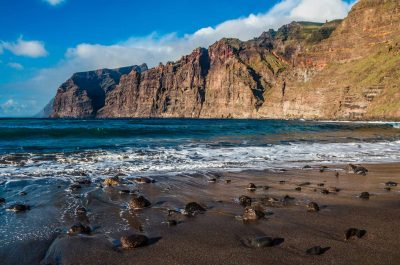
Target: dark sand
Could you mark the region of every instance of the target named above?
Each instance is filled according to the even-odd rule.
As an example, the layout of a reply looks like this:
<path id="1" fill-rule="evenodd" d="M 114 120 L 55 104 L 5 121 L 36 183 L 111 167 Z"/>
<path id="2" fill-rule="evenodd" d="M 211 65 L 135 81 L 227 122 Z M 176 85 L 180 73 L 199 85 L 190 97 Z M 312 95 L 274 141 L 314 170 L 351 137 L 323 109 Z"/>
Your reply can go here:
<path id="1" fill-rule="evenodd" d="M 71 183 L 64 180 L 43 180 L 27 181 L 23 185 L 28 194 L 21 200 L 32 204 L 32 209 L 24 214 L 5 211 L 5 206 L 0 206 L 0 264 L 192 264 L 400 264 L 400 186 L 389 191 L 385 190 L 385 183 L 389 181 L 400 182 L 400 164 L 366 165 L 370 173 L 366 176 L 348 173 L 345 166 L 329 166 L 326 172 L 320 173 L 319 167 L 303 170 L 292 170 L 276 172 L 260 171 L 167 177 L 157 178 L 157 183 L 124 186 L 116 188 L 99 188 L 97 182 L 73 192 L 66 190 Z M 242 215 L 244 209 L 236 199 L 241 195 L 251 196 L 267 212 L 273 212 L 265 218 L 251 223 L 244 223 L 236 217 Z M 176 213 L 169 218 L 180 222 L 177 226 L 169 227 L 164 223 L 168 218 L 168 210 L 184 208 L 185 204 L 193 200 L 207 206 L 207 212 L 189 218 Z M 138 211 L 128 210 L 129 194 L 119 194 L 118 189 L 136 189 L 152 202 L 152 207 Z M 134 233 L 143 233 L 151 239 L 150 245 L 134 250 L 121 250 L 119 240 L 122 235 L 128 235 Z M 250 248 L 243 243 L 254 236 L 284 237 L 284 242 L 278 246 L 263 248 Z M 90 225 L 94 231 L 90 236 L 80 235 L 70 236 L 65 232 L 77 221 Z M 2 195 L 10 201 L 18 199 L 15 184 L 9 182 L 0 186 Z M 361 239 L 355 238 L 345 241 L 344 232 L 351 227 L 365 229 L 368 233 Z M 285 204 L 279 203 L 272 205 L 260 201 L 267 196 L 282 199 L 286 194 L 296 199 Z M 331 248 L 320 256 L 307 255 L 306 250 L 315 246 Z M 87 219 L 75 216 L 74 209 L 78 206 L 85 206 L 88 210 Z M 307 212 L 306 205 L 311 201 L 317 202 L 322 209 L 317 213 Z M 341 191 L 325 195 L 319 190 L 335 186 Z M 356 196 L 367 190 L 371 195 L 370 200 L 362 200 Z M 245 189 L 251 181 L 260 187 L 253 193 Z M 311 185 L 302 187 L 302 191 L 295 191 L 297 184 L 310 181 Z M 208 182 L 207 177 L 218 176 L 215 183 Z M 262 189 L 266 185 L 270 186 L 269 190 Z M 224 183 L 227 179 L 231 180 L 230 184 Z M 283 179 L 286 184 L 279 184 Z M 318 183 L 325 183 L 321 188 Z M 340 174 L 337 178 L 336 171 Z"/>

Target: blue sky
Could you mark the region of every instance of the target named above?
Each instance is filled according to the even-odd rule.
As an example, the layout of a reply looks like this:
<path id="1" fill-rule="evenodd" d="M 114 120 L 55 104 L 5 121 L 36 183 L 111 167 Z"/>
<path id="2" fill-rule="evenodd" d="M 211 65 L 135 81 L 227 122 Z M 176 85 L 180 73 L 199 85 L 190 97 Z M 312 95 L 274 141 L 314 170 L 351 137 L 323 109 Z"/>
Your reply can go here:
<path id="1" fill-rule="evenodd" d="M 245 40 L 252 38 L 271 28 L 275 28 L 294 20 L 322 21 L 344 17 L 351 7 L 350 1 L 338 0 L 204 0 L 200 1 L 178 0 L 162 1 L 108 0 L 0 0 L 0 116 L 30 116 L 39 111 L 55 94 L 58 86 L 74 72 L 106 67 L 111 68 L 147 62 L 150 66 L 170 60 L 175 60 L 199 46 L 206 47 L 222 37 L 235 37 Z"/>

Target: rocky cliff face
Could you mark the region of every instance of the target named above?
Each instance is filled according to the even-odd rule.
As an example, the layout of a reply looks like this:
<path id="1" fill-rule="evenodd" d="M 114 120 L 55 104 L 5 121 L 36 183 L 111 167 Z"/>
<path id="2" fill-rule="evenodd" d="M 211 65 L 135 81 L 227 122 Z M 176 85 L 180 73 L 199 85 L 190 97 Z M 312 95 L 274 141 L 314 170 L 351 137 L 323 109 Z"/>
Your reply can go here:
<path id="1" fill-rule="evenodd" d="M 199 48 L 176 62 L 172 62 L 150 69 L 135 67 L 90 72 L 76 74 L 60 87 L 54 100 L 52 117 L 96 117 L 100 118 L 123 117 L 179 117 L 202 118 L 296 118 L 323 119 L 400 119 L 400 92 L 398 82 L 400 75 L 400 2 L 396 0 L 361 0 L 343 21 L 333 21 L 326 23 L 294 22 L 281 28 L 277 31 L 271 30 L 252 40 L 244 42 L 234 39 L 222 39 L 207 49 Z"/>
<path id="2" fill-rule="evenodd" d="M 72 117 L 89 118 L 96 117 L 98 111 L 104 106 L 107 95 L 119 84 L 121 76 L 125 75 L 134 70 L 140 72 L 147 69 L 147 65 L 142 65 L 141 67 L 137 66 L 127 67 L 112 70 L 108 69 L 103 69 L 95 71 L 76 73 L 68 80 L 60 86 L 53 101 L 53 110 L 51 117 L 55 118 Z"/>

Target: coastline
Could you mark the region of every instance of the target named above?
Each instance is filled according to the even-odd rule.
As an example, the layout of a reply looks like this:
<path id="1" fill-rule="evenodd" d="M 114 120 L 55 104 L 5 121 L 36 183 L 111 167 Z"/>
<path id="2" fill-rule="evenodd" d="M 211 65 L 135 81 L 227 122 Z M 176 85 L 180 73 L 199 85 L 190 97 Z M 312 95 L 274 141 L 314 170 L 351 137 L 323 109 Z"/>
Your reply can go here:
<path id="1" fill-rule="evenodd" d="M 98 187 L 100 182 L 94 182 L 75 191 L 68 190 L 72 182 L 57 180 L 36 180 L 26 190 L 28 194 L 24 200 L 33 204 L 31 210 L 24 213 L 1 212 L 0 218 L 6 218 L 2 225 L 13 223 L 16 231 L 28 239 L 16 240 L 10 244 L 1 244 L 0 257 L 4 264 L 212 264 L 331 264 L 394 264 L 400 260 L 399 248 L 400 236 L 395 225 L 400 216 L 399 202 L 400 190 L 397 186 L 390 191 L 385 190 L 385 183 L 389 181 L 400 182 L 400 163 L 385 164 L 364 164 L 370 172 L 365 176 L 348 173 L 344 165 L 331 165 L 321 173 L 319 167 L 303 170 L 257 171 L 227 172 L 157 177 L 155 183 L 122 185 L 118 187 Z M 254 222 L 244 223 L 238 218 L 245 210 L 237 201 L 240 195 L 249 196 L 267 213 L 266 217 Z M 66 230 L 79 220 L 74 211 L 77 206 L 85 206 L 88 210 L 86 222 L 93 228 L 92 235 L 67 235 Z M 132 250 L 121 250 L 119 239 L 122 235 L 133 234 L 146 234 L 151 240 L 150 245 Z M 144 196 L 153 204 L 150 208 L 134 212 L 127 208 L 131 196 L 118 191 L 129 188 Z M 192 200 L 208 208 L 206 212 L 189 218 L 178 214 L 168 217 L 168 210 L 173 209 L 179 210 Z M 253 237 L 265 236 L 284 238 L 284 242 L 277 246 L 266 248 L 252 248 L 245 243 Z M 344 230 L 353 227 L 366 230 L 367 234 L 361 239 L 344 240 Z M 304 253 L 307 249 L 318 245 L 331 248 L 321 256 L 311 256 Z M 322 209 L 317 213 L 307 212 L 306 205 L 311 201 L 317 202 Z M 170 218 L 178 220 L 178 226 L 168 227 L 165 222 Z M 334 187 L 341 191 L 322 195 L 321 190 Z M 366 191 L 372 195 L 368 201 L 356 197 Z M 254 193 L 245 189 L 251 181 L 258 187 Z M 26 228 L 40 231 L 30 240 Z M 299 191 L 294 190 L 303 182 L 311 182 Z M 14 192 L 9 183 L 3 183 L 2 188 Z M 268 197 L 278 199 L 272 204 L 264 199 Z M 281 200 L 287 195 L 294 198 L 284 202 Z M 267 191 L 264 186 L 270 187 Z"/>

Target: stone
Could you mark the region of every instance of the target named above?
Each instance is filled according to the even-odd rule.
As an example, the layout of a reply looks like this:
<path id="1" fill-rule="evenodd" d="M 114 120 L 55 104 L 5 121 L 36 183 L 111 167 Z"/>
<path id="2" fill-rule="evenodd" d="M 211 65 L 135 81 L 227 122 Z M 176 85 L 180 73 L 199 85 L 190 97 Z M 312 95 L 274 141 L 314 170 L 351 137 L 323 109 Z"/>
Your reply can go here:
<path id="1" fill-rule="evenodd" d="M 384 184 L 388 187 L 395 187 L 399 184 L 398 183 L 391 181 L 388 182 Z"/>
<path id="2" fill-rule="evenodd" d="M 369 192 L 362 192 L 359 196 L 359 198 L 367 200 L 371 197 L 370 196 Z"/>
<path id="3" fill-rule="evenodd" d="M 323 248 L 320 246 L 316 246 L 311 248 L 307 250 L 306 249 L 306 253 L 309 255 L 321 255 L 325 253 L 326 251 L 330 249 L 331 248 Z"/>
<path id="4" fill-rule="evenodd" d="M 226 185 L 227 184 L 230 184 L 232 182 L 230 181 L 232 180 L 229 179 L 225 180 Z"/>
<path id="5" fill-rule="evenodd" d="M 322 173 L 326 171 L 327 168 L 328 170 L 328 167 L 326 166 L 321 166 L 320 169 L 321 174 Z"/>
<path id="6" fill-rule="evenodd" d="M 331 193 L 326 189 L 321 189 L 321 193 L 326 195 Z"/>
<path id="7" fill-rule="evenodd" d="M 353 237 L 361 238 L 364 237 L 367 232 L 366 230 L 363 230 L 355 228 L 350 228 L 346 230 L 345 235 L 345 240 L 348 240 Z"/>
<path id="8" fill-rule="evenodd" d="M 354 172 L 353 173 L 360 175 L 365 175 L 363 176 L 367 175 L 368 171 L 369 170 L 365 168 L 365 167 L 357 165 L 349 164 L 350 169 Z"/>
<path id="9" fill-rule="evenodd" d="M 77 178 L 79 179 L 75 179 L 74 182 L 81 185 L 89 185 L 91 184 L 91 180 L 88 178 Z"/>
<path id="10" fill-rule="evenodd" d="M 72 235 L 79 234 L 85 234 L 90 235 L 91 233 L 91 228 L 88 226 L 84 225 L 80 223 L 74 225 L 69 229 L 68 234 Z"/>
<path id="11" fill-rule="evenodd" d="M 15 212 L 24 212 L 28 210 L 30 210 L 30 206 L 25 204 L 14 204 L 10 206 L 7 209 L 7 210 Z"/>
<path id="12" fill-rule="evenodd" d="M 137 248 L 142 247 L 148 245 L 149 241 L 149 238 L 143 235 L 139 235 L 133 234 L 135 235 L 123 236 L 122 236 L 120 240 L 122 249 L 128 250 Z"/>
<path id="13" fill-rule="evenodd" d="M 298 186 L 300 187 L 312 185 L 311 184 L 310 182 L 302 182 L 304 183 L 300 183 Z"/>
<path id="14" fill-rule="evenodd" d="M 76 191 L 82 188 L 82 186 L 78 184 L 74 183 L 76 184 L 72 184 L 69 186 L 69 190 L 74 191 Z"/>
<path id="15" fill-rule="evenodd" d="M 19 195 L 22 196 L 26 196 L 27 194 L 27 192 L 23 191 L 19 192 Z"/>
<path id="16" fill-rule="evenodd" d="M 109 177 L 111 178 L 106 178 L 103 183 L 104 186 L 108 186 L 109 187 L 113 186 L 117 186 L 121 184 L 121 181 L 119 177 Z"/>
<path id="17" fill-rule="evenodd" d="M 295 190 L 300 192 L 302 189 L 301 187 L 296 187 Z"/>
<path id="18" fill-rule="evenodd" d="M 186 215 L 193 216 L 198 213 L 202 213 L 206 211 L 206 209 L 202 206 L 199 204 L 195 202 L 191 202 L 186 205 L 184 210 L 185 210 Z"/>
<path id="19" fill-rule="evenodd" d="M 141 177 L 139 178 L 135 178 L 134 181 L 139 184 L 148 184 L 153 183 L 153 180 L 145 177 Z"/>
<path id="20" fill-rule="evenodd" d="M 310 202 L 307 206 L 308 213 L 309 212 L 319 212 L 320 210 L 320 208 L 318 204 L 314 202 Z"/>
<path id="21" fill-rule="evenodd" d="M 239 201 L 240 205 L 245 206 L 243 207 L 250 206 L 251 206 L 252 202 L 252 199 L 250 197 L 243 195 L 239 197 Z"/>
<path id="22" fill-rule="evenodd" d="M 166 222 L 168 226 L 175 226 L 179 223 L 175 220 L 169 220 Z"/>
<path id="23" fill-rule="evenodd" d="M 246 207 L 244 212 L 243 217 L 242 215 L 244 221 L 253 221 L 258 220 L 264 217 L 265 217 L 265 213 L 257 209 L 256 208 L 256 207 L 255 207 L 250 206 Z"/>
<path id="24" fill-rule="evenodd" d="M 7 203 L 6 202 L 5 198 L 0 198 L 0 205 Z"/>
<path id="25" fill-rule="evenodd" d="M 340 189 L 336 187 L 329 187 L 328 191 L 331 193 L 336 193 L 340 191 Z"/>
<path id="26" fill-rule="evenodd" d="M 262 236 L 264 237 L 257 237 L 251 240 L 251 246 L 258 248 L 268 247 L 272 247 L 274 245 L 274 241 L 273 238 L 269 237 L 268 237 Z"/>
<path id="27" fill-rule="evenodd" d="M 132 198 L 130 202 L 129 203 L 129 208 L 135 210 L 146 208 L 150 206 L 152 204 L 146 198 L 142 196 L 140 196 Z"/>
<path id="28" fill-rule="evenodd" d="M 250 191 L 255 191 L 257 188 L 255 184 L 253 183 L 249 183 L 246 189 Z"/>
<path id="29" fill-rule="evenodd" d="M 309 165 L 306 165 L 302 168 L 305 169 L 310 169 L 313 168 Z"/>
<path id="30" fill-rule="evenodd" d="M 77 207 L 75 211 L 75 214 L 78 215 L 85 215 L 87 212 L 86 208 L 82 206 L 81 207 Z"/>

